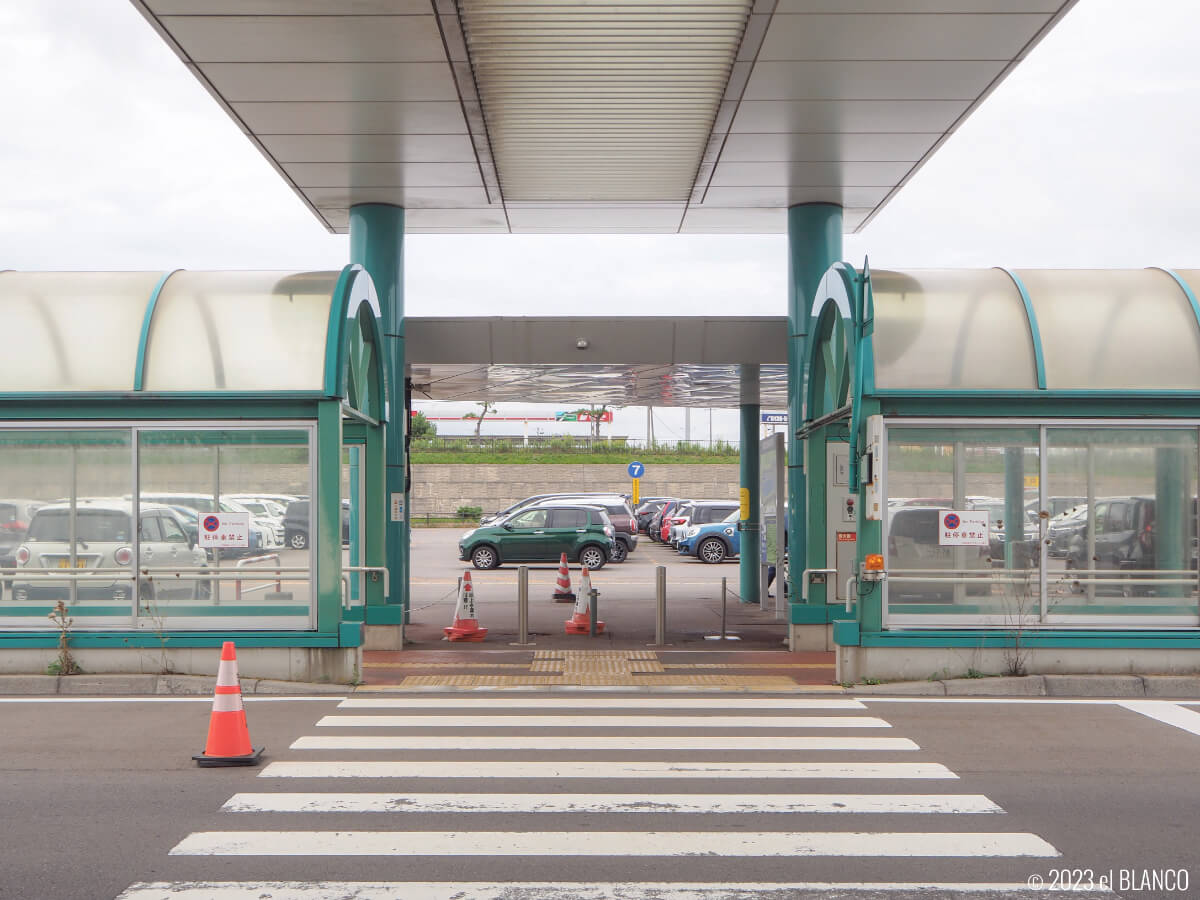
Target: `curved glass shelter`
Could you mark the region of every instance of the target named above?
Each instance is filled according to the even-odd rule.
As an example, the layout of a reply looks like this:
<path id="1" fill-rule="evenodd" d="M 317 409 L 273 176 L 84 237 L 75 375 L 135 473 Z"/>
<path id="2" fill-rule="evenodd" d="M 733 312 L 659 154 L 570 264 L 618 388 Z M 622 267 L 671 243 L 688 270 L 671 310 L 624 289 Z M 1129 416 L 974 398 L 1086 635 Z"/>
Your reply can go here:
<path id="1" fill-rule="evenodd" d="M 807 568 L 839 570 L 838 584 L 812 584 L 804 593 L 809 609 L 793 614 L 793 622 L 817 621 L 813 604 L 845 611 L 835 633 L 846 646 L 908 639 L 908 646 L 967 646 L 972 641 L 1083 641 L 1162 640 L 1175 647 L 1200 642 L 1200 583 L 1197 572 L 1200 465 L 1200 272 L 1163 270 L 874 270 L 839 264 L 827 272 L 812 306 L 804 435 L 809 479 Z M 852 525 L 837 517 L 848 496 L 861 513 Z"/>
<path id="2" fill-rule="evenodd" d="M 234 637 L 245 646 L 268 646 L 289 632 L 287 646 L 358 647 L 367 604 L 384 611 L 386 579 L 365 579 L 363 570 L 381 570 L 383 525 L 381 424 L 387 419 L 387 393 L 379 344 L 379 305 L 371 279 L 359 265 L 317 272 L 132 272 L 56 273 L 0 272 L 0 306 L 9 334 L 0 374 L 0 645 L 50 646 L 48 617 L 60 601 L 86 646 L 149 646 L 169 638 L 171 647 L 207 646 Z"/>

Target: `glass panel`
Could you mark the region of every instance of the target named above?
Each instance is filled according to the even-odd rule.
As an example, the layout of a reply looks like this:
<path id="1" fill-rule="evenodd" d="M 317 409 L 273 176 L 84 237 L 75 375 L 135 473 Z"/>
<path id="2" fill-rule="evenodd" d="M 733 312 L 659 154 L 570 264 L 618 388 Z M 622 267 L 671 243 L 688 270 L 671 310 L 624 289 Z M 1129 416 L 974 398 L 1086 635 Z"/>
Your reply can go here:
<path id="1" fill-rule="evenodd" d="M 1124 623 L 1193 624 L 1197 622 L 1196 490 L 1197 436 L 1195 429 L 1135 428 L 1050 428 L 1047 433 L 1048 468 L 1047 493 L 1052 503 L 1059 499 L 1061 511 L 1051 516 L 1048 525 L 1047 612 L 1050 621 Z"/>
<path id="2" fill-rule="evenodd" d="M 887 511 L 885 518 L 888 622 L 894 624 L 958 624 L 969 622 L 1010 625 L 1038 620 L 1040 613 L 1040 565 L 1037 477 L 1039 469 L 1038 434 L 1037 429 L 999 428 L 888 428 Z M 944 535 L 943 514 L 947 511 L 981 514 L 987 519 L 979 537 L 970 545 L 956 544 Z"/>
<path id="3" fill-rule="evenodd" d="M 130 272 L 96 273 L 50 273 L 4 272 L 0 274 L 0 301 L 3 305 L 5 334 L 9 337 L 0 356 L 0 384 L 5 392 L 132 391 L 138 346 L 147 304 L 162 273 Z"/>
<path id="4" fill-rule="evenodd" d="M 1166 389 L 1196 390 L 1200 382 L 1200 328 L 1185 294 L 1171 276 L 1159 270 L 1023 270 L 1017 273 L 1028 290 L 1041 332 L 1048 389 L 1110 389 L 1133 390 Z"/>
<path id="5" fill-rule="evenodd" d="M 167 282 L 159 298 L 149 334 L 144 389 L 155 391 L 207 390 L 320 390 L 322 383 L 331 297 L 340 272 L 298 273 L 260 272 L 177 272 Z"/>
<path id="6" fill-rule="evenodd" d="M 236 429 L 147 430 L 140 432 L 139 469 L 142 513 L 154 513 L 180 526 L 187 538 L 181 543 L 167 522 L 160 543 L 149 547 L 154 571 L 140 589 L 139 624 L 148 628 L 201 629 L 310 628 L 315 620 L 307 497 L 311 483 L 309 437 L 307 429 Z M 246 514 L 249 523 L 248 542 L 244 547 L 201 547 L 204 514 L 216 511 Z M 293 518 L 274 515 L 283 503 L 303 513 Z"/>
<path id="7" fill-rule="evenodd" d="M 0 525 L 0 568 L 4 568 L 0 628 L 47 628 L 47 617 L 59 600 L 65 603 L 75 631 L 129 626 L 132 606 L 134 529 L 129 495 L 132 484 L 132 453 L 128 430 L 62 430 L 0 430 L 0 508 L 7 510 Z"/>
<path id="8" fill-rule="evenodd" d="M 1023 301 L 1012 279 L 1002 270 L 932 270 L 897 272 L 879 270 L 871 273 L 874 308 L 874 340 L 876 387 L 883 389 L 1036 389 L 1036 372 L 1034 352 Z"/>
<path id="9" fill-rule="evenodd" d="M 365 447 L 357 445 L 343 447 L 342 456 L 341 501 L 342 521 L 343 566 L 359 567 L 365 565 L 365 531 L 364 527 L 365 503 L 365 479 L 363 469 L 363 461 L 365 457 Z M 350 589 L 350 607 L 364 604 L 365 590 L 365 573 L 352 573 L 349 583 Z"/>

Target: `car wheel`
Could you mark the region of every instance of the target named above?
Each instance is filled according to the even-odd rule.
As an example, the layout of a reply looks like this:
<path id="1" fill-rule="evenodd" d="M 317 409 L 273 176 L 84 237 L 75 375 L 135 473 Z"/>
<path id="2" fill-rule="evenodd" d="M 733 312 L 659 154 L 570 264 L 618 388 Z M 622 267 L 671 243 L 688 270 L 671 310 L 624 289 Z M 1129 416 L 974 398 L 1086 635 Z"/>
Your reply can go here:
<path id="1" fill-rule="evenodd" d="M 627 559 L 629 551 L 625 544 L 621 541 L 617 541 L 614 546 L 614 550 L 611 561 L 614 563 L 622 563 Z"/>
<path id="2" fill-rule="evenodd" d="M 499 558 L 497 553 L 491 546 L 485 545 L 481 545 L 472 552 L 471 559 L 472 563 L 475 568 L 483 570 L 495 568 L 499 565 Z"/>
<path id="3" fill-rule="evenodd" d="M 727 554 L 725 543 L 716 537 L 704 539 L 696 548 L 696 554 L 699 559 L 706 563 L 714 564 L 723 562 Z"/>
<path id="4" fill-rule="evenodd" d="M 306 533 L 297 531 L 292 534 L 288 540 L 289 545 L 294 549 L 300 550 L 307 549 L 308 545 L 308 536 Z"/>
<path id="5" fill-rule="evenodd" d="M 580 551 L 579 558 L 580 565 L 591 570 L 598 570 L 602 568 L 607 561 L 607 555 L 603 549 L 596 545 L 587 545 Z"/>

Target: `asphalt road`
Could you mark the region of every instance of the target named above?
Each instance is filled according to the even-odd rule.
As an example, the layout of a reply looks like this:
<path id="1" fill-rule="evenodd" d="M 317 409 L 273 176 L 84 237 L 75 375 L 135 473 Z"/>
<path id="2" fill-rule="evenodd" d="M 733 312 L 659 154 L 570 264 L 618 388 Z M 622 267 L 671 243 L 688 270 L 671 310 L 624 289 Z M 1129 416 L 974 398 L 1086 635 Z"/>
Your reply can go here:
<path id="1" fill-rule="evenodd" d="M 1185 870 L 1186 891 L 1116 889 L 1118 898 L 1198 896 L 1200 881 L 1194 838 L 1200 813 L 1200 780 L 1194 776 L 1200 735 L 1109 702 L 903 700 L 838 698 L 835 708 L 777 708 L 778 703 L 835 699 L 792 695 L 587 694 L 441 694 L 409 695 L 358 695 L 355 700 L 399 700 L 399 707 L 340 708 L 338 699 L 248 701 L 251 736 L 268 754 L 261 769 L 196 769 L 190 759 L 207 732 L 207 701 L 0 702 L 3 830 L 0 846 L 0 897 L 113 898 L 138 883 L 164 882 L 167 887 L 130 891 L 128 897 L 442 897 L 897 898 L 914 896 L 913 884 L 936 885 L 921 897 L 1044 896 L 1014 887 L 990 893 L 945 886 L 963 883 L 1018 886 L 1069 869 L 1145 883 L 1152 871 Z M 645 882 L 701 883 L 705 889 L 687 894 L 647 888 Z M 339 762 L 340 776 L 295 766 Z M 901 777 L 896 765 L 917 767 L 926 777 Z M 351 882 L 308 894 L 312 882 Z M 233 893 L 223 894 L 210 882 L 238 882 Z M 349 768 L 363 763 L 390 767 L 381 772 Z M 757 883 L 810 886 L 756 890 Z M 612 881 L 631 885 L 619 890 L 592 887 Z M 221 808 L 237 794 L 242 811 Z M 528 716 L 584 716 L 582 722 Z M 1186 720 L 1189 707 L 1164 704 Z M 350 746 L 367 739 L 388 750 Z M 713 804 L 734 804 L 735 812 L 715 812 Z M 484 885 L 464 894 L 464 881 Z"/>

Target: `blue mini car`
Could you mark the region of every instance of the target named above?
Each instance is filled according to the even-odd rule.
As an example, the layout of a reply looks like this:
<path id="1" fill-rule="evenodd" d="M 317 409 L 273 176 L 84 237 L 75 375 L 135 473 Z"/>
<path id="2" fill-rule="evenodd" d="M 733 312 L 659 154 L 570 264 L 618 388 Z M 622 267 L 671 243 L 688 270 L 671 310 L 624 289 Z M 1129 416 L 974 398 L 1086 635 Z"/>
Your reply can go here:
<path id="1" fill-rule="evenodd" d="M 685 555 L 693 555 L 705 563 L 719 563 L 730 557 L 738 556 L 740 549 L 740 533 L 736 527 L 740 513 L 736 510 L 720 522 L 688 527 L 678 546 L 679 553 Z"/>

